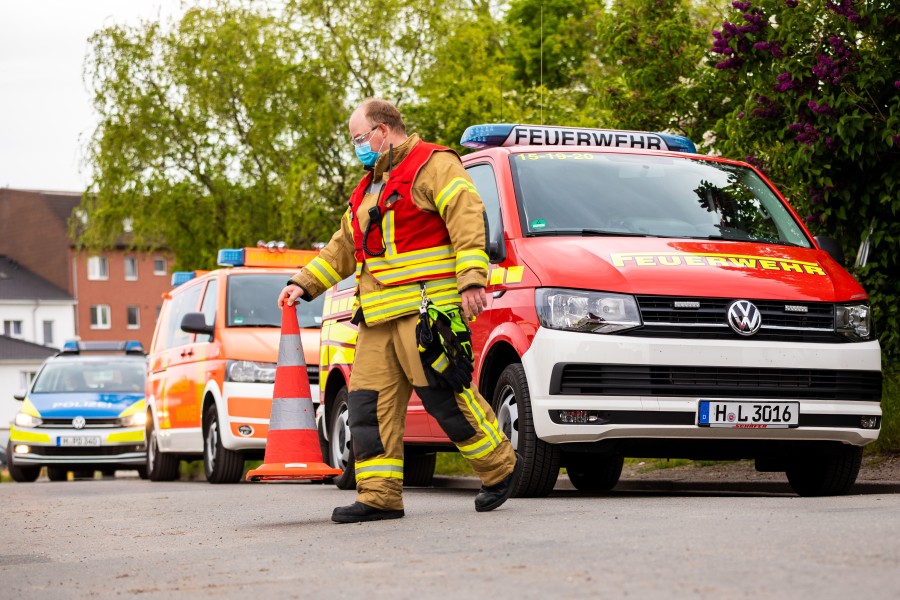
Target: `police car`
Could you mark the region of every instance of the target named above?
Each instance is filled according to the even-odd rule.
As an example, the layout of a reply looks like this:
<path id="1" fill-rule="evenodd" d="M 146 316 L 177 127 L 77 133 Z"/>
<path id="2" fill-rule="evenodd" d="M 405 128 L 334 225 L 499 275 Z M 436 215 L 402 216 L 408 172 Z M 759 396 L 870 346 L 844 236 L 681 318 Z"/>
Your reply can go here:
<path id="1" fill-rule="evenodd" d="M 478 150 L 462 160 L 485 204 L 490 266 L 486 311 L 472 324 L 476 383 L 525 463 L 514 496 L 544 496 L 552 490 L 562 466 L 578 490 L 610 490 L 619 480 L 624 457 L 681 457 L 695 459 L 755 459 L 758 470 L 783 472 L 800 495 L 846 494 L 858 475 L 863 447 L 878 438 L 881 421 L 881 356 L 865 291 L 843 267 L 839 248 L 833 240 L 814 238 L 789 204 L 765 175 L 747 163 L 698 154 L 688 138 L 658 133 L 512 124 L 483 124 L 466 129 L 460 144 Z M 353 287 L 339 284 L 328 293 L 323 327 L 321 388 L 330 461 L 352 470 L 352 448 L 346 423 L 346 387 L 352 367 L 356 330 L 350 321 Z M 446 449 L 448 440 L 415 398 L 409 404 L 405 437 L 407 456 Z"/>
<path id="2" fill-rule="evenodd" d="M 26 392 L 14 396 L 24 403 L 12 423 L 6 454 L 10 476 L 17 482 L 35 482 L 44 466 L 51 481 L 67 480 L 69 470 L 77 477 L 92 477 L 96 469 L 110 475 L 117 469 L 137 470 L 142 479 L 146 477 L 145 406 L 146 357 L 139 342 L 71 342 L 66 343 L 58 355 L 47 360 Z"/>

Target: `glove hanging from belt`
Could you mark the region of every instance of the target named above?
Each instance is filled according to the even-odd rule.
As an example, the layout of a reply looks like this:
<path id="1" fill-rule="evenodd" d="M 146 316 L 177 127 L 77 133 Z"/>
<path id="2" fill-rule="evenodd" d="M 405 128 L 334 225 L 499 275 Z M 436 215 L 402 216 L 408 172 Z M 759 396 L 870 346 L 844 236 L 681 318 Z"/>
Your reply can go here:
<path id="1" fill-rule="evenodd" d="M 428 299 L 423 285 L 419 319 L 416 326 L 416 336 L 419 352 L 430 387 L 450 389 L 460 393 L 471 384 L 474 358 L 471 342 L 471 331 L 462 316 L 459 307 L 451 306 L 436 306 Z"/>

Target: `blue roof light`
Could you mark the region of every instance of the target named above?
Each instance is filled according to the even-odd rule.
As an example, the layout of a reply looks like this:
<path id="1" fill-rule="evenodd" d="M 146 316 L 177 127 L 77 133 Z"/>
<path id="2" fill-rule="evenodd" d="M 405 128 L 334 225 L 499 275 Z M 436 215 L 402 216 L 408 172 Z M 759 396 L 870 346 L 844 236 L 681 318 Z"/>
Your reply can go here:
<path id="1" fill-rule="evenodd" d="M 195 277 L 195 271 L 177 271 L 172 274 L 171 283 L 172 287 L 176 287 L 180 285 L 189 281 Z"/>
<path id="2" fill-rule="evenodd" d="M 78 340 L 69 340 L 64 343 L 61 353 L 78 353 L 79 351 Z"/>
<path id="3" fill-rule="evenodd" d="M 471 126 L 466 129 L 463 134 L 460 143 L 463 146 L 476 149 L 490 147 L 500 146 L 509 136 L 515 126 L 514 124 L 484 124 Z"/>
<path id="4" fill-rule="evenodd" d="M 690 153 L 695 153 L 697 152 L 695 144 L 687 137 L 668 134 L 658 133 L 659 136 L 664 139 L 669 150 Z"/>
<path id="5" fill-rule="evenodd" d="M 245 252 L 243 248 L 239 249 L 219 249 L 217 263 L 221 266 L 243 266 L 245 263 Z"/>

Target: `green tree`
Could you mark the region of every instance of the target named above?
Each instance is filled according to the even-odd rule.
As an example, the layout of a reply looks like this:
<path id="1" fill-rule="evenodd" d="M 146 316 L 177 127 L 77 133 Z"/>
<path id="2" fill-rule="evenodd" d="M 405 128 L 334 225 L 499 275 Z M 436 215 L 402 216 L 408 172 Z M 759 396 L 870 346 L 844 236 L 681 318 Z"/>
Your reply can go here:
<path id="1" fill-rule="evenodd" d="M 172 250 L 180 267 L 203 268 L 213 267 L 218 247 L 253 245 L 257 239 L 282 239 L 299 248 L 329 238 L 362 171 L 352 159 L 345 126 L 350 110 L 360 98 L 377 94 L 401 103 L 417 79 L 424 57 L 430 56 L 446 3 L 440 0 L 425 6 L 411 0 L 369 3 L 353 0 L 326 3 L 298 0 L 270 9 L 269 4 L 238 0 L 218 0 L 202 7 L 191 7 L 176 23 L 146 22 L 136 27 L 109 27 L 93 35 L 86 68 L 100 122 L 86 149 L 92 180 L 72 229 L 81 245 L 106 248 L 120 240 L 124 221 L 132 227 L 131 244 L 147 247 L 165 246 Z"/>
<path id="2" fill-rule="evenodd" d="M 733 2 L 732 15 L 715 34 L 710 61 L 719 84 L 731 89 L 726 116 L 715 127 L 717 150 L 725 155 L 743 158 L 759 166 L 772 178 L 801 213 L 814 232 L 836 238 L 851 259 L 859 243 L 872 231 L 869 263 L 856 274 L 871 296 L 876 325 L 887 358 L 900 359 L 900 286 L 897 248 L 900 241 L 900 176 L 896 175 L 900 158 L 900 52 L 900 22 L 896 2 L 889 0 L 799 2 L 795 0 L 759 0 L 752 2 Z"/>
<path id="3" fill-rule="evenodd" d="M 612 128 L 676 132 L 690 137 L 699 144 L 715 122 L 716 96 L 709 91 L 701 77 L 704 58 L 707 54 L 714 13 L 709 6 L 686 0 L 663 2 L 656 0 L 615 0 L 608 11 L 596 21 L 597 43 L 596 58 L 585 65 L 589 83 L 595 95 L 596 105 L 603 117 L 603 126 Z"/>

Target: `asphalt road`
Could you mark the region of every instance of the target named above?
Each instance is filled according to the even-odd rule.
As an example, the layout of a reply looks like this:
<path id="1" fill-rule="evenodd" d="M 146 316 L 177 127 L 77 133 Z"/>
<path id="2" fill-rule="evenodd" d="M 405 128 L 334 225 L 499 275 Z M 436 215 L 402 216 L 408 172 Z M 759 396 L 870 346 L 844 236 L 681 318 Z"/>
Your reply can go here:
<path id="1" fill-rule="evenodd" d="M 897 598 L 900 591 L 900 483 L 858 484 L 852 496 L 810 499 L 793 496 L 785 484 L 710 482 L 624 481 L 613 493 L 589 496 L 561 486 L 547 499 L 513 499 L 492 514 L 473 511 L 474 480 L 441 477 L 441 488 L 407 489 L 404 520 L 338 526 L 328 520 L 333 506 L 352 502 L 355 494 L 320 484 L 245 484 L 218 487 L 202 482 L 155 483 L 127 478 L 120 479 L 0 485 L 0 598 L 170 597 L 275 598 L 693 598 Z"/>

